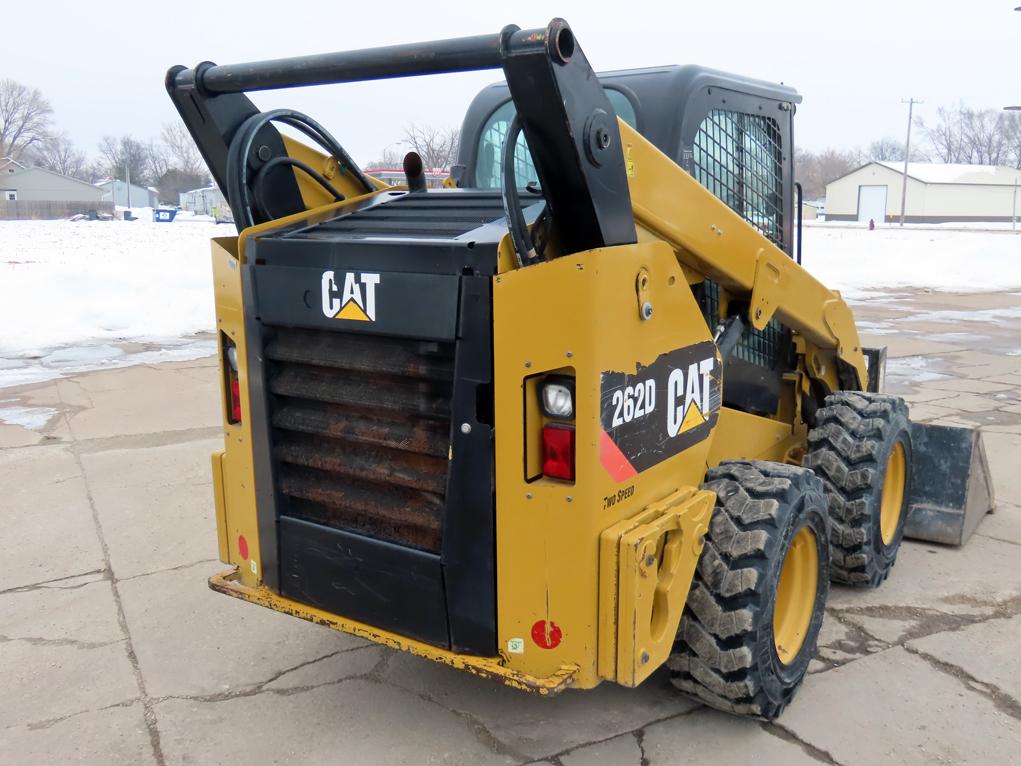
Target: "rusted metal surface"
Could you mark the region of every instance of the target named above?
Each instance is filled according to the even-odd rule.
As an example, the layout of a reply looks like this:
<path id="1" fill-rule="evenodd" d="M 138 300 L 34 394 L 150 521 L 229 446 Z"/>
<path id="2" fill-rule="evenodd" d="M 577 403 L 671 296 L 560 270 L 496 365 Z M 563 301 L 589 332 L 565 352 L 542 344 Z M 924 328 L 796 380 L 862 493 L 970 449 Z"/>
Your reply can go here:
<path id="1" fill-rule="evenodd" d="M 339 405 L 292 400 L 284 400 L 274 409 L 272 423 L 275 428 L 357 442 L 365 445 L 385 447 L 446 458 L 449 446 L 449 424 L 442 421 L 430 420 L 411 421 L 387 419 L 351 410 Z"/>
<path id="2" fill-rule="evenodd" d="M 302 434 L 295 434 L 276 444 L 272 453 L 278 461 L 317 469 L 358 479 L 395 485 L 424 491 L 440 496 L 444 493 L 447 469 L 447 459 L 411 452 L 327 439 L 320 439 Z"/>
<path id="3" fill-rule="evenodd" d="M 453 378 L 453 357 L 443 353 L 439 343 L 422 341 L 388 342 L 382 345 L 374 336 L 359 336 L 351 334 L 327 333 L 311 330 L 280 328 L 266 346 L 264 355 L 271 360 L 365 372 L 377 375 L 383 374 L 404 377 L 448 381 Z"/>
<path id="4" fill-rule="evenodd" d="M 450 408 L 451 385 L 443 385 L 436 382 L 372 376 L 338 369 L 289 364 L 271 377 L 268 387 L 272 393 L 281 396 L 340 404 L 372 411 L 388 411 L 408 416 L 440 418 L 449 418 Z"/>
<path id="5" fill-rule="evenodd" d="M 575 664 L 562 666 L 548 677 L 536 677 L 513 670 L 501 664 L 503 659 L 459 654 L 337 616 L 280 596 L 264 587 L 247 587 L 237 581 L 237 568 L 209 578 L 209 586 L 214 591 L 256 604 L 336 630 L 366 639 L 385 646 L 450 666 L 522 691 L 544 696 L 555 695 L 572 686 L 579 670 Z"/>
<path id="6" fill-rule="evenodd" d="M 436 553 L 441 547 L 443 509 L 449 463 L 450 427 L 449 418 L 453 379 L 453 344 L 314 330 L 272 328 L 266 346 L 272 430 L 271 443 L 281 513 Z"/>
<path id="7" fill-rule="evenodd" d="M 389 530 L 385 537 L 397 542 L 414 542 L 415 546 L 435 551 L 439 549 L 443 503 L 441 497 L 434 494 L 381 483 L 362 482 L 353 480 L 339 481 L 332 475 L 284 464 L 279 467 L 278 485 L 281 492 L 290 497 L 313 503 L 322 509 L 320 523 L 367 533 Z"/>

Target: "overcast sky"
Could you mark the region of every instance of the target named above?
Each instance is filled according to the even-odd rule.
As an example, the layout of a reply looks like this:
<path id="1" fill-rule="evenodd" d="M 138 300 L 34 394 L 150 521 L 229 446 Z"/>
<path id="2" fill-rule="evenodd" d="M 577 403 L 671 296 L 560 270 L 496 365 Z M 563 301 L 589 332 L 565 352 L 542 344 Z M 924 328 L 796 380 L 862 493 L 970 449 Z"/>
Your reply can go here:
<path id="1" fill-rule="evenodd" d="M 1021 103 L 1021 14 L 1012 10 L 1021 0 L 792 2 L 788 0 L 748 2 L 617 2 L 433 2 L 393 0 L 347 3 L 337 0 L 204 0 L 193 2 L 108 3 L 96 5 L 70 0 L 4 0 L 0 74 L 39 88 L 52 102 L 55 123 L 92 155 L 102 135 L 128 133 L 140 138 L 156 137 L 163 123 L 177 119 L 163 86 L 164 72 L 173 64 L 193 65 L 204 60 L 227 63 L 495 32 L 510 22 L 525 28 L 544 26 L 553 15 L 567 18 L 593 67 L 603 70 L 676 63 L 696 63 L 795 86 L 805 98 L 795 122 L 795 142 L 808 149 L 853 147 L 887 135 L 903 140 L 908 95 L 925 100 L 915 111 L 924 118 L 934 116 L 938 105 L 961 101 L 979 108 Z M 360 162 L 372 159 L 401 138 L 402 127 L 410 122 L 441 127 L 458 126 L 465 108 L 479 87 L 500 78 L 496 71 L 253 94 L 259 107 L 289 106 L 308 113 L 327 126 Z"/>

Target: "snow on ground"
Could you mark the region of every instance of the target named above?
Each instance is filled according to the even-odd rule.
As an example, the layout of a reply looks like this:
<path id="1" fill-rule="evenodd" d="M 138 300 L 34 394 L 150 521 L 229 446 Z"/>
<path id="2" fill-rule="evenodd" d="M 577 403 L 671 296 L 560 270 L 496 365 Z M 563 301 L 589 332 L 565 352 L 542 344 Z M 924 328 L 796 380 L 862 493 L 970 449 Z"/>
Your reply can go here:
<path id="1" fill-rule="evenodd" d="M 878 288 L 921 287 L 944 291 L 979 291 L 1004 290 L 1021 286 L 1021 234 L 1010 231 L 952 231 L 929 228 L 880 227 L 876 229 L 814 226 L 804 228 L 803 265 L 827 286 L 839 290 L 848 298 L 865 297 Z"/>
<path id="2" fill-rule="evenodd" d="M 0 423 L 19 426 L 37 431 L 43 429 L 52 417 L 57 414 L 57 410 L 49 407 L 0 406 Z"/>
<path id="3" fill-rule="evenodd" d="M 139 210 L 137 221 L 0 221 L 0 387 L 32 382 L 90 368 L 202 356 L 212 353 L 213 343 L 193 335 L 214 330 L 214 315 L 209 238 L 235 234 L 235 228 L 186 217 L 172 223 L 152 223 L 150 211 Z M 136 353 L 112 345 L 136 340 L 148 344 Z"/>
<path id="4" fill-rule="evenodd" d="M 205 217 L 182 215 L 173 223 L 152 223 L 150 210 L 134 210 L 139 220 L 127 222 L 0 221 L 0 387 L 39 381 L 82 370 L 175 359 L 190 359 L 214 353 L 215 343 L 205 334 L 215 330 L 209 238 L 235 234 L 233 226 L 215 225 Z M 970 231 L 885 227 L 870 232 L 861 226 L 806 226 L 802 256 L 805 267 L 824 283 L 851 298 L 873 297 L 876 290 L 915 287 L 964 291 L 1001 290 L 1021 288 L 1021 236 L 1008 231 Z M 951 322 L 969 319 L 972 312 L 941 312 L 941 318 Z"/>

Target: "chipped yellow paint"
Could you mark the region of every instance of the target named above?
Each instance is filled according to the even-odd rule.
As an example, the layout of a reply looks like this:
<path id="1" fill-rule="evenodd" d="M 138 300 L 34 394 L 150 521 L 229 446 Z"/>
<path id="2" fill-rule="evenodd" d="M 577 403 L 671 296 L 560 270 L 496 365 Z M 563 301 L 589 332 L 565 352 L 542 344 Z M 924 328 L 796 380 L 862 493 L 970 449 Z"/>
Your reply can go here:
<path id="1" fill-rule="evenodd" d="M 281 596 L 263 586 L 250 586 L 240 582 L 238 570 L 231 570 L 209 578 L 209 585 L 215 591 L 327 627 L 483 677 L 498 681 L 510 687 L 544 696 L 555 695 L 572 685 L 577 671 L 577 666 L 566 665 L 556 668 L 548 676 L 538 677 L 511 669 L 500 659 L 460 654 L 417 641 L 362 623 L 344 618 Z"/>
<path id="2" fill-rule="evenodd" d="M 246 341 L 242 301 L 242 290 L 237 237 L 214 238 L 212 245 L 215 309 L 218 330 L 228 336 L 236 344 L 242 420 L 234 425 L 227 420 L 227 402 L 226 379 L 222 369 L 223 349 L 219 348 L 221 364 L 220 384 L 224 449 L 213 454 L 214 495 L 216 499 L 217 530 L 220 559 L 225 563 L 239 565 L 245 582 L 251 586 L 261 582 L 262 561 L 256 514 L 251 430 Z M 248 558 L 243 560 L 237 543 L 242 534 L 248 545 Z M 221 338 L 218 331 L 218 347 Z"/>
<path id="3" fill-rule="evenodd" d="M 672 248 L 659 240 L 626 246 L 593 250 L 498 275 L 493 286 L 496 461 L 497 627 L 499 648 L 516 638 L 525 638 L 526 652 L 506 656 L 510 668 L 544 678 L 563 665 L 578 665 L 575 688 L 589 688 L 616 675 L 600 672 L 597 661 L 603 645 L 598 633 L 601 620 L 615 619 L 617 589 L 601 583 L 599 540 L 604 530 L 685 488 L 699 485 L 704 475 L 711 437 L 618 485 L 600 462 L 600 380 L 602 371 L 613 370 L 635 374 L 638 365 L 649 365 L 663 352 L 710 340 L 709 330 Z M 576 481 L 572 483 L 540 477 L 530 482 L 526 476 L 526 414 L 530 408 L 528 379 L 561 369 L 569 363 L 576 374 Z M 563 632 L 559 645 L 542 649 L 531 640 L 531 627 L 539 620 L 553 621 Z M 636 305 L 636 277 L 644 270 L 648 277 L 646 296 L 655 309 L 651 320 L 643 321 Z M 604 499 L 632 485 L 632 492 L 608 507 Z M 686 592 L 689 582 L 677 583 Z"/>
<path id="4" fill-rule="evenodd" d="M 716 499 L 714 492 L 685 487 L 652 504 L 636 515 L 606 529 L 600 537 L 600 584 L 602 599 L 608 599 L 610 591 L 615 591 L 616 610 L 608 604 L 601 610 L 599 624 L 599 675 L 630 687 L 637 686 L 667 659 L 671 651 Z"/>
<path id="5" fill-rule="evenodd" d="M 867 368 L 852 313 L 838 293 L 827 288 L 624 121 L 618 119 L 623 143 L 630 146 L 630 159 L 635 165 L 634 175 L 628 179 L 635 221 L 675 247 L 679 259 L 698 273 L 715 281 L 725 290 L 751 296 L 749 321 L 759 329 L 774 315 L 820 348 L 836 355 L 857 373 L 862 390 L 867 382 Z"/>

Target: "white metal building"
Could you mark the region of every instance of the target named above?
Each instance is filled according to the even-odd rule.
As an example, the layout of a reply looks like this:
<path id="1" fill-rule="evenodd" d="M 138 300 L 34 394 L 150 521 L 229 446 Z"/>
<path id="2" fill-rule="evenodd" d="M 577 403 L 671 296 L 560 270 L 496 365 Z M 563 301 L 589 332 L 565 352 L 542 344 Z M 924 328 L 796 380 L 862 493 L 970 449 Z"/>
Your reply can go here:
<path id="1" fill-rule="evenodd" d="M 226 200 L 217 186 L 211 186 L 180 193 L 179 198 L 180 207 L 184 210 L 190 211 L 197 214 L 213 216 L 219 218 L 223 212 L 229 210 Z"/>
<path id="2" fill-rule="evenodd" d="M 112 201 L 116 206 L 134 208 L 153 207 L 158 206 L 158 192 L 154 189 L 133 184 L 129 184 L 121 180 L 105 180 L 95 185 L 103 190 L 103 200 Z"/>
<path id="3" fill-rule="evenodd" d="M 1021 213 L 1021 201 L 1017 187 L 1021 182 L 1021 170 L 1002 166 L 924 163 L 908 163 L 905 221 L 910 223 L 977 222 L 1008 222 Z M 899 221 L 904 174 L 902 162 L 871 162 L 827 184 L 826 194 L 826 218 L 830 221 L 890 222 Z"/>

